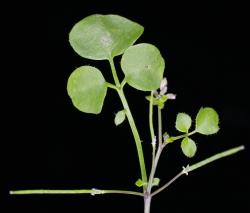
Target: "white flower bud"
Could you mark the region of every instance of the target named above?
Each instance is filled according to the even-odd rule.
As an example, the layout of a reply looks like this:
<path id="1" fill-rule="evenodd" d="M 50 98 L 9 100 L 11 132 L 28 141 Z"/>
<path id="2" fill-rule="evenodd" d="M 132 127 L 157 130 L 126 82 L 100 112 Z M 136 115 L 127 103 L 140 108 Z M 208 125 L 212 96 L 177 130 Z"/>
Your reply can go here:
<path id="1" fill-rule="evenodd" d="M 167 88 L 167 80 L 168 79 L 164 78 L 161 80 L 160 88 L 161 92 L 164 88 Z"/>
<path id="2" fill-rule="evenodd" d="M 161 80 L 160 89 L 160 95 L 163 95 L 167 93 L 167 88 L 168 90 L 167 85 L 167 80 L 168 79 L 164 78 Z"/>

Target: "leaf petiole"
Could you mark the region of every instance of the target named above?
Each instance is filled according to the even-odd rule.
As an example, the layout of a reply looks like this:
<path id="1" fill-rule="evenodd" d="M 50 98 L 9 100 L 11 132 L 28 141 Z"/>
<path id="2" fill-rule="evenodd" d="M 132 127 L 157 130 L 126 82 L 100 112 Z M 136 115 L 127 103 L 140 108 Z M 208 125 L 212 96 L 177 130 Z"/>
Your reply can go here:
<path id="1" fill-rule="evenodd" d="M 124 78 L 121 83 L 120 87 L 121 87 L 122 90 L 125 85 L 127 83 L 125 78 Z"/>
<path id="2" fill-rule="evenodd" d="M 106 82 L 106 86 L 109 88 L 116 90 L 119 89 L 115 86 L 117 85 L 111 84 L 113 83 Z"/>
<path id="3" fill-rule="evenodd" d="M 167 140 L 165 140 L 165 143 L 169 143 L 174 141 L 177 140 L 182 139 L 182 138 L 190 136 L 196 133 L 195 129 L 194 131 L 190 132 L 191 133 L 187 133 L 177 136 L 175 136 L 167 138 Z"/>

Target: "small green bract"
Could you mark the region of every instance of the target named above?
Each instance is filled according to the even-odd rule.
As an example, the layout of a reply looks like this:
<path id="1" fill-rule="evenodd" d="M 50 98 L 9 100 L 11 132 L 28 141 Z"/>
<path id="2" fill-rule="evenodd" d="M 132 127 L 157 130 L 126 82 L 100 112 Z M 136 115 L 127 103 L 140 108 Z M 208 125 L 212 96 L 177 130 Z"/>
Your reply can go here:
<path id="1" fill-rule="evenodd" d="M 116 126 L 120 125 L 125 119 L 126 118 L 126 114 L 124 110 L 122 110 L 118 112 L 115 116 L 115 120 L 114 121 Z"/>

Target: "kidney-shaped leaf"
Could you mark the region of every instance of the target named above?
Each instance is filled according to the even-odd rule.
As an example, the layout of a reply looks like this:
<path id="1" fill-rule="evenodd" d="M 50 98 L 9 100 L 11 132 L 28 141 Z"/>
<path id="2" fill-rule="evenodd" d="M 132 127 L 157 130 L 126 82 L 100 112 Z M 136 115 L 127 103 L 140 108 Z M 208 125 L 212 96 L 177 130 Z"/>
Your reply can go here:
<path id="1" fill-rule="evenodd" d="M 69 40 L 71 45 L 76 52 L 81 56 L 89 59 L 100 60 L 109 59 L 121 54 L 138 39 L 143 32 L 144 28 L 140 25 L 132 21 L 120 16 L 116 15 L 104 15 L 96 14 L 87 17 L 82 20 L 76 24 L 72 29 L 69 35 Z"/>
<path id="2" fill-rule="evenodd" d="M 196 131 L 202 134 L 207 135 L 214 134 L 218 132 L 219 128 L 219 117 L 217 113 L 214 109 L 209 107 L 205 107 L 200 109 L 196 117 Z"/>
<path id="3" fill-rule="evenodd" d="M 145 43 L 141 43 L 130 47 L 126 50 L 122 58 L 121 62 L 121 66 L 123 71 L 125 75 L 126 80 L 129 85 L 139 90 L 146 91 L 150 91 L 158 89 L 160 86 L 161 81 L 163 77 L 164 67 L 165 69 L 165 64 L 164 60 L 161 55 L 159 50 L 154 46 L 150 44 Z"/>
<path id="4" fill-rule="evenodd" d="M 96 114 L 100 113 L 103 105 L 104 99 L 106 95 L 107 89 L 106 83 L 104 78 L 100 71 L 96 68 L 89 66 L 83 66 L 78 68 L 70 75 L 70 76 L 68 80 L 67 89 L 68 93 L 72 100 L 74 106 L 79 110 L 83 112 Z"/>

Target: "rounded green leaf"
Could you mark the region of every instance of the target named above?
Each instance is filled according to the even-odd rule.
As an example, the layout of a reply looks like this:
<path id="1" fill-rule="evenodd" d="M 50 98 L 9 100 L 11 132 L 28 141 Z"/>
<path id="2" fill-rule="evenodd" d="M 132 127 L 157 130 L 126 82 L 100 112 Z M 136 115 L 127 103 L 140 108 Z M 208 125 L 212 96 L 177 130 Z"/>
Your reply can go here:
<path id="1" fill-rule="evenodd" d="M 197 150 L 197 147 L 194 141 L 191 139 L 187 137 L 183 139 L 181 143 L 181 147 L 182 151 L 184 154 L 186 156 L 190 158 L 194 156 Z"/>
<path id="2" fill-rule="evenodd" d="M 89 59 L 100 60 L 109 59 L 121 54 L 138 39 L 143 32 L 144 28 L 140 25 L 123 17 L 116 15 L 104 15 L 97 14 L 86 17 L 82 20 L 76 24 L 72 29 L 69 35 L 69 40 L 71 45 L 76 52 L 81 56 Z"/>
<path id="3" fill-rule="evenodd" d="M 125 120 L 126 116 L 125 110 L 123 110 L 119 111 L 117 114 L 116 112 L 114 123 L 115 121 L 115 125 L 118 126 L 119 125 Z"/>
<path id="4" fill-rule="evenodd" d="M 107 89 L 106 83 L 104 78 L 100 71 L 96 68 L 89 66 L 83 66 L 78 68 L 70 75 L 70 76 L 68 80 L 67 89 L 68 93 L 72 100 L 74 106 L 79 110 L 83 112 L 96 114 L 100 113 L 103 105 L 104 99 L 106 95 Z"/>
<path id="5" fill-rule="evenodd" d="M 188 133 L 188 131 L 191 126 L 192 121 L 190 116 L 188 114 L 184 113 L 178 113 L 177 116 L 176 121 L 176 125 L 175 123 L 176 128 L 178 131 Z"/>
<path id="6" fill-rule="evenodd" d="M 150 44 L 145 43 L 141 43 L 130 47 L 126 50 L 122 57 L 121 64 L 122 69 L 125 75 L 126 82 L 131 86 L 139 90 L 146 91 L 150 91 L 158 89 L 160 86 L 161 81 L 163 77 L 164 67 L 165 69 L 165 64 L 164 60 L 161 55 L 159 50 L 154 46 Z"/>
<path id="7" fill-rule="evenodd" d="M 198 113 L 196 117 L 196 132 L 198 132 L 205 135 L 208 135 L 217 133 L 219 129 L 219 117 L 217 113 L 213 108 L 207 107 L 205 108 L 201 108 Z"/>

